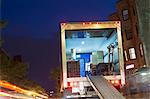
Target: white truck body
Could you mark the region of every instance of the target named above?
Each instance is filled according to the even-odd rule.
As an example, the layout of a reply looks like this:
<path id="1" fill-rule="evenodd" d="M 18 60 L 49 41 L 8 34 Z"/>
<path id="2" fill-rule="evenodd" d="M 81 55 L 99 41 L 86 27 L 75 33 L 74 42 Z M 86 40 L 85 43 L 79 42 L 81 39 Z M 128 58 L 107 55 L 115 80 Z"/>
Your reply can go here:
<path id="1" fill-rule="evenodd" d="M 61 86 L 62 84 L 61 89 L 61 91 L 64 91 L 62 90 L 68 87 L 67 83 L 70 82 L 71 85 L 75 84 L 77 85 L 73 86 L 72 87 L 72 92 L 74 93 L 79 92 L 80 94 L 84 94 L 84 87 L 87 86 L 91 86 L 89 82 L 86 77 L 74 77 L 68 78 L 67 75 L 67 59 L 66 54 L 67 52 L 66 45 L 67 47 L 66 42 L 65 32 L 69 30 L 79 30 L 84 29 L 84 30 L 88 29 L 92 30 L 93 29 L 112 29 L 112 28 L 116 29 L 118 46 L 118 59 L 119 63 L 118 61 L 119 66 L 120 74 L 115 76 L 115 79 L 114 76 L 105 76 L 105 78 L 109 80 L 116 79 L 121 79 L 121 84 L 124 85 L 125 83 L 124 65 L 123 56 L 122 39 L 121 32 L 121 25 L 120 21 L 107 21 L 105 22 L 73 22 L 63 23 L 59 24 L 61 25 L 61 43 L 62 59 L 62 81 L 63 79 Z M 76 84 L 77 82 L 79 84 Z M 83 41 L 82 43 L 84 43 Z"/>

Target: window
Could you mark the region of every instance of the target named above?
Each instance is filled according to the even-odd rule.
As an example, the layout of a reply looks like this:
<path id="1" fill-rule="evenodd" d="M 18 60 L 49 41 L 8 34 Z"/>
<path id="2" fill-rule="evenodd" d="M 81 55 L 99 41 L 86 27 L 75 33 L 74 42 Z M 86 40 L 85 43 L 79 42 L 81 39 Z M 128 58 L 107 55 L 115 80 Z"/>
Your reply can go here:
<path id="1" fill-rule="evenodd" d="M 125 60 L 128 61 L 127 53 L 126 50 L 124 50 Z"/>
<path id="2" fill-rule="evenodd" d="M 132 35 L 132 34 L 131 30 L 125 30 L 127 40 L 129 40 L 133 38 Z"/>
<path id="3" fill-rule="evenodd" d="M 140 53 L 142 57 L 144 54 L 143 47 L 141 43 L 139 47 L 140 47 Z"/>
<path id="4" fill-rule="evenodd" d="M 129 16 L 128 15 L 128 10 L 126 9 L 122 11 L 123 19 L 124 20 L 128 20 Z"/>
<path id="5" fill-rule="evenodd" d="M 135 50 L 134 48 L 130 48 L 129 51 L 130 59 L 136 59 L 136 55 Z"/>
<path id="6" fill-rule="evenodd" d="M 127 65 L 126 68 L 127 69 L 129 69 L 134 68 L 134 64 L 129 64 L 131 65 Z"/>

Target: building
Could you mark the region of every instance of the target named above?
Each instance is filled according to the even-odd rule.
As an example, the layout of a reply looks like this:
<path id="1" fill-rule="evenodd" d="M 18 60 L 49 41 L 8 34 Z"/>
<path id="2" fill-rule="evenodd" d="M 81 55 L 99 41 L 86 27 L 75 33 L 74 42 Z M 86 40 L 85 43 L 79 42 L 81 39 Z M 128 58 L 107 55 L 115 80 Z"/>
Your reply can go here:
<path id="1" fill-rule="evenodd" d="M 124 62 L 126 73 L 126 75 L 129 75 L 136 71 L 138 69 L 146 65 L 145 60 L 145 59 L 143 47 L 143 44 L 140 37 L 139 32 L 139 26 L 138 17 L 137 13 L 135 0 L 118 0 L 116 4 L 117 11 L 108 17 L 109 20 L 119 20 L 121 21 L 122 33 L 123 44 L 124 54 Z"/>
<path id="2" fill-rule="evenodd" d="M 143 0 L 145 1 L 141 0 L 135 0 L 136 4 L 137 11 L 139 23 L 139 31 L 141 32 L 139 32 L 141 39 L 143 42 L 144 50 L 146 61 L 146 66 L 149 67 L 150 65 L 150 52 L 149 54 L 150 48 L 150 38 L 149 40 L 150 34 L 150 27 L 149 29 L 150 25 L 150 1 L 148 0 Z"/>

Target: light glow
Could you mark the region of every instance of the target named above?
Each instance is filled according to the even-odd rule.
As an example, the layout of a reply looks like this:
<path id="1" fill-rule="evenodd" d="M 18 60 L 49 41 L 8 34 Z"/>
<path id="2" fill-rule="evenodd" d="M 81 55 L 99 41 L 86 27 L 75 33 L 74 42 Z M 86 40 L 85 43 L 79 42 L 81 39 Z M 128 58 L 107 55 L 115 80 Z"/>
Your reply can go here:
<path id="1" fill-rule="evenodd" d="M 79 52 L 81 52 L 81 49 L 79 49 Z"/>
<path id="2" fill-rule="evenodd" d="M 134 68 L 134 64 L 129 64 L 131 65 L 127 65 L 126 68 L 127 69 L 129 69 Z"/>
<path id="3" fill-rule="evenodd" d="M 62 25 L 66 25 L 66 23 L 62 23 Z"/>
<path id="4" fill-rule="evenodd" d="M 74 82 L 74 86 L 77 86 L 79 84 L 76 82 Z"/>
<path id="5" fill-rule="evenodd" d="M 49 97 L 39 94 L 38 93 L 27 90 L 24 89 L 10 83 L 6 81 L 0 80 L 0 87 L 3 87 L 7 89 L 13 90 L 19 93 L 23 93 L 24 94 L 29 95 L 29 94 L 34 96 L 34 95 L 42 98 L 46 98 L 46 99 Z M 26 99 L 26 98 L 25 97 L 25 99 Z"/>
<path id="6" fill-rule="evenodd" d="M 81 44 L 84 45 L 85 43 L 83 40 Z"/>
<path id="7" fill-rule="evenodd" d="M 68 87 L 70 87 L 70 82 L 67 83 Z"/>
<path id="8" fill-rule="evenodd" d="M 70 86 L 73 87 L 73 82 L 70 82 Z"/>
<path id="9" fill-rule="evenodd" d="M 77 59 L 78 58 L 82 57 L 80 55 L 76 55 Z"/>
<path id="10" fill-rule="evenodd" d="M 147 75 L 147 73 L 141 73 L 142 77 L 143 76 Z"/>
<path id="11" fill-rule="evenodd" d="M 112 79 L 111 83 L 114 84 L 115 83 Z"/>
<path id="12" fill-rule="evenodd" d="M 32 98 L 27 97 L 23 96 L 20 96 L 7 93 L 3 92 L 0 92 L 0 96 L 5 96 L 14 98 L 21 99 L 34 99 Z"/>
<path id="13" fill-rule="evenodd" d="M 114 81 L 116 82 L 114 83 L 119 84 L 119 81 L 117 80 Z"/>
<path id="14" fill-rule="evenodd" d="M 99 24 L 99 22 L 96 22 L 96 24 Z"/>

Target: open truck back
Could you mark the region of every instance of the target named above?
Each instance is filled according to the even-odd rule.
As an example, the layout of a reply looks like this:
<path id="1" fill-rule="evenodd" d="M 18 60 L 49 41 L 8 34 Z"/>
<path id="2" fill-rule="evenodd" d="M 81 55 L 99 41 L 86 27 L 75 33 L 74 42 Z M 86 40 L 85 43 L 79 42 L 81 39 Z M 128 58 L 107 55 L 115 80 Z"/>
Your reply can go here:
<path id="1" fill-rule="evenodd" d="M 92 86 L 89 80 L 89 78 L 93 78 L 90 76 L 102 76 L 106 79 L 115 86 L 118 85 L 120 86 L 125 84 L 124 66 L 123 55 L 122 41 L 121 30 L 121 26 L 120 21 L 109 21 L 105 22 L 75 22 L 61 23 L 61 35 L 62 67 L 62 78 L 61 91 L 67 90 L 71 91 L 70 95 L 76 94 L 81 96 L 86 95 L 88 95 L 91 86 Z M 98 80 L 101 81 L 103 80 Z"/>

